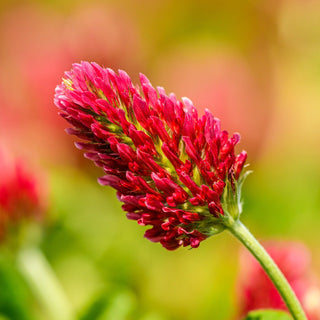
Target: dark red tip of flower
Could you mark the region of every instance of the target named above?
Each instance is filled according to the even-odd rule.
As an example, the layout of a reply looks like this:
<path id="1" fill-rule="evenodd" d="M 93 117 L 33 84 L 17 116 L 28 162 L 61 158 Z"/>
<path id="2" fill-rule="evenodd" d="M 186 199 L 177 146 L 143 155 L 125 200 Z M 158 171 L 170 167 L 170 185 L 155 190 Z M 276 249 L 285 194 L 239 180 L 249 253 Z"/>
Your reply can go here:
<path id="1" fill-rule="evenodd" d="M 244 151 L 243 151 L 238 155 L 237 156 L 235 160 L 234 170 L 235 174 L 235 179 L 238 179 L 242 170 L 244 165 L 247 158 L 247 153 Z"/>
<path id="2" fill-rule="evenodd" d="M 74 65 L 72 70 L 66 73 L 62 84 L 57 87 L 54 101 L 61 115 L 73 126 L 66 131 L 82 139 L 75 145 L 80 149 L 88 151 L 85 156 L 104 169 L 105 175 L 99 179 L 99 183 L 113 187 L 118 191 L 118 196 L 129 219 L 137 220 L 139 224 L 152 226 L 145 232 L 145 237 L 152 241 L 161 243 L 165 248 L 172 250 L 182 246 L 196 247 L 210 234 L 207 230 L 224 212 L 220 202 L 228 178 L 238 180 L 246 159 L 245 151 L 235 156 L 234 149 L 240 138 L 238 134 L 228 137 L 228 133 L 220 129 L 220 120 L 216 118 L 208 111 L 200 118 L 190 99 L 184 98 L 180 102 L 173 94 L 167 95 L 162 87 L 155 89 L 145 75 L 140 74 L 141 92 L 139 88 L 133 85 L 129 76 L 123 70 L 116 73 L 110 69 L 105 69 L 94 63 L 83 62 Z"/>

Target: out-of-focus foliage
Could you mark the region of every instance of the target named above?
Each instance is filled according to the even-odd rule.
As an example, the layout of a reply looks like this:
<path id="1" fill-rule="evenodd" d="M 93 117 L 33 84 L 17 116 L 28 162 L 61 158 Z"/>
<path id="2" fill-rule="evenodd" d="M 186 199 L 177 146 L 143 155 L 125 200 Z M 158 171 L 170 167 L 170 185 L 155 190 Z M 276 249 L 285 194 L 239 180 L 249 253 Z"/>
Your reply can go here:
<path id="1" fill-rule="evenodd" d="M 145 73 L 155 85 L 160 85 L 179 96 L 188 96 L 201 111 L 208 108 L 221 119 L 223 128 L 241 133 L 241 148 L 248 150 L 250 166 L 253 171 L 244 185 L 244 221 L 259 239 L 284 239 L 303 241 L 313 253 L 314 270 L 320 274 L 319 236 L 320 188 L 319 152 L 320 130 L 320 71 L 320 3 L 314 0 L 209 1 L 129 0 L 105 1 L 17 0 L 0 2 L 0 144 L 20 156 L 24 156 L 47 172 L 50 192 L 49 224 L 44 231 L 41 248 L 53 267 L 80 319 L 202 320 L 211 319 L 220 320 L 233 319 L 236 312 L 235 280 L 237 273 L 238 245 L 227 232 L 206 241 L 197 249 L 170 252 L 142 238 L 143 230 L 126 219 L 114 192 L 97 184 L 95 179 L 103 173 L 82 157 L 82 153 L 74 148 L 72 141 L 62 130 L 68 125 L 56 115 L 57 111 L 52 102 L 55 84 L 60 83 L 64 71 L 69 70 L 72 63 L 82 60 L 96 61 L 102 65 L 126 70 L 135 81 L 139 72 Z M 0 312 L 9 319 L 47 319 L 45 314 L 5 256 L 0 254 Z"/>
<path id="2" fill-rule="evenodd" d="M 262 310 L 260 311 L 256 311 L 249 313 L 247 317 L 243 320 L 288 320 L 292 319 L 287 313 L 279 311 L 266 310 Z"/>
<path id="3" fill-rule="evenodd" d="M 17 272 L 12 267 L 12 260 L 10 255 L 1 253 L 0 260 L 0 289 L 1 287 L 0 296 L 0 314 L 3 315 L 4 319 L 31 320 L 32 318 L 31 310 L 30 305 L 27 304 L 31 302 L 28 296 L 28 291 L 21 281 L 21 278 Z"/>

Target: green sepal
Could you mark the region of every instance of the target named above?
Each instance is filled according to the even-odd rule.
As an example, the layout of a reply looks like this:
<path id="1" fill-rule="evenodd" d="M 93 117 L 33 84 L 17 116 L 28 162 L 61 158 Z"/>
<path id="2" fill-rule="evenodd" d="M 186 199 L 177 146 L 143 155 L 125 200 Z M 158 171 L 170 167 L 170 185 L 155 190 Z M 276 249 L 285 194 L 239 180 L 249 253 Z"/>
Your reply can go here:
<path id="1" fill-rule="evenodd" d="M 235 221 L 239 219 L 242 212 L 242 200 L 241 193 L 243 184 L 247 177 L 252 171 L 244 171 L 240 176 L 238 180 L 234 179 L 230 181 L 228 178 L 226 181 L 226 185 L 223 194 L 221 198 L 221 202 L 222 208 L 225 214 L 222 218 L 227 226 Z"/>

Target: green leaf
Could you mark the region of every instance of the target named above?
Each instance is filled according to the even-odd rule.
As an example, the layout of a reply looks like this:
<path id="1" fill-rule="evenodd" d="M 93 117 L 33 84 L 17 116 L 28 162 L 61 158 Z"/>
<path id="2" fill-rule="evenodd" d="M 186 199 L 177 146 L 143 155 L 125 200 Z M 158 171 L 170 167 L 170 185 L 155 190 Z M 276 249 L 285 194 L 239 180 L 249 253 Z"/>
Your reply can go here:
<path id="1" fill-rule="evenodd" d="M 0 250 L 0 320 L 8 319 L 23 320 L 30 320 L 34 318 L 31 313 L 29 293 L 27 288 L 25 286 L 23 280 L 20 276 L 15 268 L 13 263 L 8 255 L 4 252 Z"/>
<path id="2" fill-rule="evenodd" d="M 103 292 L 102 294 L 93 299 L 89 306 L 86 309 L 79 318 L 81 320 L 97 320 L 109 305 L 109 303 L 110 297 L 109 297 L 107 292 Z"/>
<path id="3" fill-rule="evenodd" d="M 264 309 L 262 310 L 256 310 L 249 313 L 243 320 L 292 320 L 291 316 L 287 313 L 282 311 L 270 310 Z"/>

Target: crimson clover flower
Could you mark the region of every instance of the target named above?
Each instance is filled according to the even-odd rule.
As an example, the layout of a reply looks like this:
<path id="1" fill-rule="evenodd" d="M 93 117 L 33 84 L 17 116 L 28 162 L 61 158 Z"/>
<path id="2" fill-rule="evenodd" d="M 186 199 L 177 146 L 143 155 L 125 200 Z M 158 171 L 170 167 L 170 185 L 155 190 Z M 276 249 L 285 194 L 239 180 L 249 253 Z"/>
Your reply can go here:
<path id="1" fill-rule="evenodd" d="M 0 187 L 0 239 L 3 240 L 7 235 L 8 230 L 13 226 L 17 226 L 25 220 L 36 220 L 40 218 L 44 209 L 44 205 L 39 186 L 39 182 L 33 174 L 26 169 L 26 164 L 23 160 L 13 159 L 8 155 L 0 150 L 0 166 L 1 170 Z"/>
<path id="2" fill-rule="evenodd" d="M 221 130 L 220 121 L 207 110 L 203 116 L 199 117 L 195 108 L 188 98 L 177 100 L 174 94 L 167 95 L 162 87 L 154 88 L 144 74 L 140 74 L 141 87 L 134 86 L 129 76 L 121 69 L 116 73 L 110 69 L 105 69 L 95 63 L 82 62 L 73 66 L 72 70 L 66 73 L 62 83 L 56 87 L 54 102 L 60 110 L 60 115 L 72 125 L 66 132 L 76 136 L 83 141 L 74 143 L 79 149 L 86 150 L 85 157 L 104 169 L 105 175 L 99 179 L 99 183 L 116 189 L 119 200 L 124 203 L 123 208 L 129 219 L 137 220 L 138 224 L 152 227 L 145 232 L 145 237 L 154 242 L 160 242 L 166 249 L 173 250 L 182 245 L 196 248 L 202 240 L 225 229 L 230 219 L 236 220 L 241 212 L 240 191 L 242 182 L 245 176 L 242 172 L 247 156 L 245 150 L 236 156 L 234 149 L 241 136 L 236 133 L 229 137 L 227 132 Z"/>

